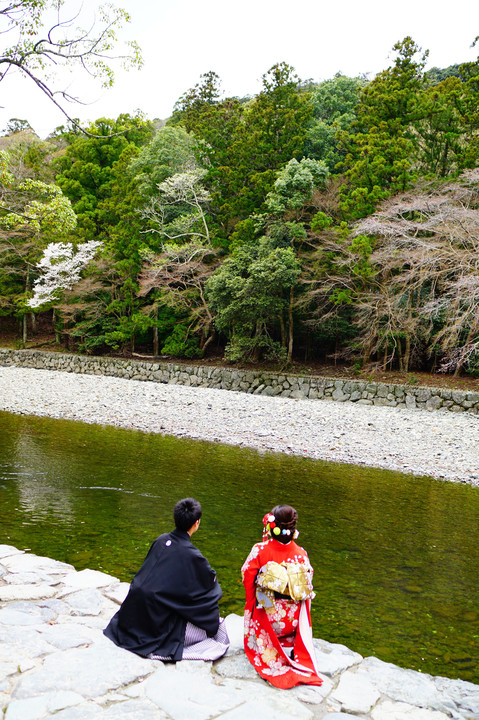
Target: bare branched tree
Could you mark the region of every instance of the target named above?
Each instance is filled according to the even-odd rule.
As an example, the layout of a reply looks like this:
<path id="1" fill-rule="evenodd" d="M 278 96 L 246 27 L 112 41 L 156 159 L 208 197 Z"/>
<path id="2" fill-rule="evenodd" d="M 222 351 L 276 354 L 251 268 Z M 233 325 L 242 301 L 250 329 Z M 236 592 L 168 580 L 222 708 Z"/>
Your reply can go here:
<path id="1" fill-rule="evenodd" d="M 154 291 L 155 298 L 152 309 L 156 310 L 161 304 L 166 305 L 187 315 L 189 319 L 191 332 L 201 335 L 201 346 L 203 353 L 214 338 L 214 327 L 213 316 L 206 300 L 204 292 L 206 282 L 218 265 L 219 252 L 208 245 L 195 241 L 181 245 L 169 244 L 163 245 L 163 252 L 157 255 L 148 254 L 139 281 L 140 289 L 139 294 L 143 297 Z"/>
<path id="2" fill-rule="evenodd" d="M 0 31 L 5 43 L 0 51 L 0 81 L 16 72 L 30 80 L 62 113 L 74 126 L 79 127 L 77 120 L 73 118 L 67 109 L 68 103 L 82 103 L 81 99 L 64 88 L 55 88 L 56 83 L 65 78 L 65 71 L 78 69 L 88 76 L 100 81 L 104 87 L 113 85 L 114 75 L 111 65 L 112 60 L 119 60 L 124 67 L 139 66 L 141 62 L 139 49 L 135 42 L 127 42 L 123 51 L 115 52 L 118 30 L 131 19 L 124 10 L 106 4 L 97 8 L 95 17 L 86 29 L 82 27 L 84 13 L 79 2 L 73 9 L 71 1 L 59 0 L 16 0 L 2 3 L 0 7 Z"/>
<path id="3" fill-rule="evenodd" d="M 371 275 L 366 292 L 359 293 L 356 308 L 356 319 L 365 356 L 382 352 L 385 365 L 398 358 L 400 369 L 407 371 L 412 361 L 429 348 L 429 353 L 439 353 L 443 370 L 458 372 L 478 354 L 479 339 L 479 168 L 465 172 L 456 182 L 439 185 L 431 184 L 416 188 L 414 194 L 406 193 L 386 201 L 377 213 L 359 222 L 353 235 L 376 238 L 375 247 L 370 256 Z M 344 261 L 350 265 L 354 258 L 349 258 Z"/>

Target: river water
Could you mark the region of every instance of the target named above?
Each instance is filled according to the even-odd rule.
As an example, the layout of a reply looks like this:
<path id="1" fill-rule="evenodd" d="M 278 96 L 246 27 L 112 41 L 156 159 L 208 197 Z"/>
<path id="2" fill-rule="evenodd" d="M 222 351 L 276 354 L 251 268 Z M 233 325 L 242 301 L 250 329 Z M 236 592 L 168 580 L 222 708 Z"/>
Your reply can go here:
<path id="1" fill-rule="evenodd" d="M 314 636 L 343 643 L 357 652 L 430 673 L 479 682 L 479 545 L 476 538 L 479 519 L 479 488 L 373 469 L 328 463 L 273 453 L 264 454 L 240 448 L 65 421 L 0 413 L 0 541 L 85 568 L 100 569 L 129 582 L 157 534 L 173 529 L 172 508 L 180 497 L 195 496 L 203 503 L 202 527 L 193 539 L 216 570 L 223 590 L 222 613 L 242 612 L 243 594 L 239 570 L 252 544 L 261 539 L 261 516 L 277 503 L 294 504 L 299 514 L 300 543 L 307 549 L 315 569 Z"/>

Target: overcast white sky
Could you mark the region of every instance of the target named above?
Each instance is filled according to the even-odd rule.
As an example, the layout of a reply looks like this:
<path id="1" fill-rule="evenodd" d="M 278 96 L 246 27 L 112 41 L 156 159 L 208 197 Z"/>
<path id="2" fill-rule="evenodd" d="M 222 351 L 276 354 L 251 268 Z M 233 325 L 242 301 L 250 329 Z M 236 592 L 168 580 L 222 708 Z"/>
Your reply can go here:
<path id="1" fill-rule="evenodd" d="M 388 66 L 391 49 L 394 43 L 410 35 L 419 46 L 430 51 L 427 67 L 442 67 L 477 58 L 479 46 L 471 50 L 471 43 L 479 32 L 479 0 L 401 0 L 395 3 L 384 0 L 328 0 L 242 0 L 234 3 L 224 0 L 116 0 L 116 4 L 131 13 L 131 22 L 127 27 L 127 35 L 138 42 L 143 51 L 144 65 L 140 71 L 117 71 L 115 86 L 109 90 L 84 85 L 82 79 L 72 78 L 70 89 L 89 102 L 88 106 L 69 106 L 71 114 L 85 121 L 105 117 L 115 118 L 121 113 L 140 109 L 151 119 L 168 117 L 178 96 L 198 82 L 201 73 L 213 70 L 220 76 L 225 95 L 255 95 L 261 87 L 261 76 L 275 63 L 283 60 L 293 66 L 302 79 L 325 80 L 339 71 L 351 76 L 370 72 L 370 77 Z M 1 83 L 0 130 L 11 117 L 26 119 L 43 138 L 57 125 L 63 124 L 64 118 L 36 89 L 12 74 Z M 84 12 L 98 5 L 94 0 L 83 0 Z M 78 8 L 81 0 L 66 0 L 67 7 Z"/>

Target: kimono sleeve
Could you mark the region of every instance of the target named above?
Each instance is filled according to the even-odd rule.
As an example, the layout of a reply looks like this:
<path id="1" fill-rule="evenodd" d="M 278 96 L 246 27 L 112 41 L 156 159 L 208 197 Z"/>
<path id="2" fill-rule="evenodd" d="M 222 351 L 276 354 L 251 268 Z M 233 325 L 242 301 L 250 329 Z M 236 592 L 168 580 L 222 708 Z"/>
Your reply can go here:
<path id="1" fill-rule="evenodd" d="M 251 609 L 255 606 L 256 588 L 256 578 L 261 565 L 261 558 L 260 556 L 261 544 L 255 544 L 244 563 L 241 570 L 242 574 L 243 583 L 245 590 L 246 600 L 245 609 Z"/>

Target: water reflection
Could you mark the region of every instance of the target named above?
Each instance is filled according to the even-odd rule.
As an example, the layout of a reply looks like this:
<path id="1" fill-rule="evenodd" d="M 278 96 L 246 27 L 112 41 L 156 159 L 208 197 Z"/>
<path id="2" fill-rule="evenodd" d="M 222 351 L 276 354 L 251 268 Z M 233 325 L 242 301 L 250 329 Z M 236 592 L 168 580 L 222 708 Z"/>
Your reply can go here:
<path id="1" fill-rule="evenodd" d="M 241 449 L 54 420 L 0 415 L 0 540 L 85 567 L 99 568 L 129 581 L 154 537 L 172 527 L 171 510 L 179 496 L 198 496 L 204 507 L 202 529 L 194 539 L 216 569 L 224 591 L 223 612 L 242 612 L 243 596 L 239 569 L 252 543 L 261 538 L 261 517 L 277 502 L 292 503 L 299 511 L 300 542 L 308 549 L 315 569 L 316 598 L 313 611 L 314 633 L 331 641 L 342 642 L 361 653 L 436 674 L 479 681 L 479 590 L 477 582 L 478 548 L 475 538 L 479 514 L 479 492 L 476 488 L 375 470 L 323 463 L 274 454 L 261 454 Z"/>

